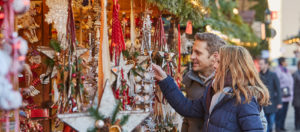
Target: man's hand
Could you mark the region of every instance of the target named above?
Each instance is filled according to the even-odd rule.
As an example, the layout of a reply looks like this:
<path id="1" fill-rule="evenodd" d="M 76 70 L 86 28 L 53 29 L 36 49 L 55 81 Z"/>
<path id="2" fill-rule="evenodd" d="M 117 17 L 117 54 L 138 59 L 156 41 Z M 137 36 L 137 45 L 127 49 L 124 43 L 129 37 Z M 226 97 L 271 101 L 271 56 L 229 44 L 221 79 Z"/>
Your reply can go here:
<path id="1" fill-rule="evenodd" d="M 159 81 L 164 80 L 166 77 L 167 79 L 167 74 L 163 71 L 161 67 L 155 64 L 152 64 L 152 68 L 154 72 L 154 78 Z"/>
<path id="2" fill-rule="evenodd" d="M 282 104 L 278 104 L 277 107 L 277 109 L 281 109 L 283 107 Z"/>

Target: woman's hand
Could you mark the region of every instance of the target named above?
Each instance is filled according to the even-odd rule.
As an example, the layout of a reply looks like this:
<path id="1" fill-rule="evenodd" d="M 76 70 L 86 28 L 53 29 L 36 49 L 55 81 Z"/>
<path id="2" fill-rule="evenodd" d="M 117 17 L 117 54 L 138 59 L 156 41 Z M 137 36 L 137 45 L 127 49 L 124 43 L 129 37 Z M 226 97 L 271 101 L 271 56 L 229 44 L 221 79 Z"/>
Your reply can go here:
<path id="1" fill-rule="evenodd" d="M 167 74 L 163 71 L 161 67 L 155 64 L 152 64 L 152 68 L 154 72 L 154 78 L 159 81 L 164 80 L 166 77 L 167 79 Z"/>

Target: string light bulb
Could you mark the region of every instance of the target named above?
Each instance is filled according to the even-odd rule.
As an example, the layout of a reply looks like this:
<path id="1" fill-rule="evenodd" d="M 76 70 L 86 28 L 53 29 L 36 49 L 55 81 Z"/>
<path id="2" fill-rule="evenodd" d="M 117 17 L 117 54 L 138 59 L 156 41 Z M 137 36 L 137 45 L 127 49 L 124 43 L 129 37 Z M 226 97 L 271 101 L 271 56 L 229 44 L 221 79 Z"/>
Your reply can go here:
<path id="1" fill-rule="evenodd" d="M 233 8 L 233 12 L 235 15 L 239 14 L 239 12 L 237 8 Z"/>
<path id="2" fill-rule="evenodd" d="M 198 4 L 197 0 L 191 0 L 191 3 L 195 6 L 199 6 L 199 2 Z"/>

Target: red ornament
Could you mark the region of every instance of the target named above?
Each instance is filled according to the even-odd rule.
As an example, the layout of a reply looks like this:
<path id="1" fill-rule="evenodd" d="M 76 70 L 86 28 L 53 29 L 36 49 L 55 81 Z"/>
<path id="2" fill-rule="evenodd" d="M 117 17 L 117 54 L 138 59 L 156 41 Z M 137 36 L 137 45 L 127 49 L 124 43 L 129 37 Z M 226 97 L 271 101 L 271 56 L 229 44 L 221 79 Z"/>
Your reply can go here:
<path id="1" fill-rule="evenodd" d="M 118 4 L 118 0 L 113 0 L 113 6 L 112 23 L 112 32 L 111 43 L 110 52 L 112 57 L 115 53 L 115 59 L 117 64 L 119 58 L 118 58 L 122 50 L 125 50 L 125 43 L 122 30 L 121 25 L 119 18 L 119 13 L 120 5 Z"/>
<path id="2" fill-rule="evenodd" d="M 84 80 L 85 80 L 85 76 L 81 76 L 81 79 Z"/>
<path id="3" fill-rule="evenodd" d="M 73 73 L 72 76 L 74 78 L 76 78 L 77 74 L 76 76 L 76 73 Z"/>

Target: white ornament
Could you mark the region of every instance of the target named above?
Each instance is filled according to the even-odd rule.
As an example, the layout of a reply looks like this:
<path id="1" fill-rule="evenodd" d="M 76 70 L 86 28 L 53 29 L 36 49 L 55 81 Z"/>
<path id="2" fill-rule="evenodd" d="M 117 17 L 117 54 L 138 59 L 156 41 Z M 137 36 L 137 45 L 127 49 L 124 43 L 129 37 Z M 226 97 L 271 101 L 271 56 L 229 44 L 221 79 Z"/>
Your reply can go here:
<path id="1" fill-rule="evenodd" d="M 144 93 L 145 93 L 149 94 L 153 92 L 153 90 L 151 86 L 149 85 L 151 84 L 148 84 L 144 85 Z"/>
<path id="2" fill-rule="evenodd" d="M 103 120 L 97 120 L 95 124 L 96 128 L 101 128 L 105 125 Z"/>
<path id="3" fill-rule="evenodd" d="M 20 93 L 16 91 L 10 90 L 4 90 L 4 91 L 3 95 L 0 98 L 0 109 L 10 110 L 12 109 L 16 109 L 22 105 L 22 98 Z M 12 87 L 10 83 L 9 85 L 11 86 L 1 87 L 3 88 Z"/>
<path id="4" fill-rule="evenodd" d="M 28 45 L 26 40 L 21 37 L 19 37 L 16 39 L 18 44 L 20 44 L 20 48 L 19 51 L 21 55 L 26 55 L 28 50 Z"/>
<path id="5" fill-rule="evenodd" d="M 135 76 L 134 78 L 136 82 L 139 82 L 143 79 L 139 76 Z"/>
<path id="6" fill-rule="evenodd" d="M 15 13 L 20 14 L 22 14 L 29 10 L 30 6 L 30 0 L 13 0 L 13 8 L 15 12 Z"/>
<path id="7" fill-rule="evenodd" d="M 137 84 L 135 88 L 135 92 L 138 93 L 140 93 L 142 90 L 142 86 L 138 84 Z"/>

